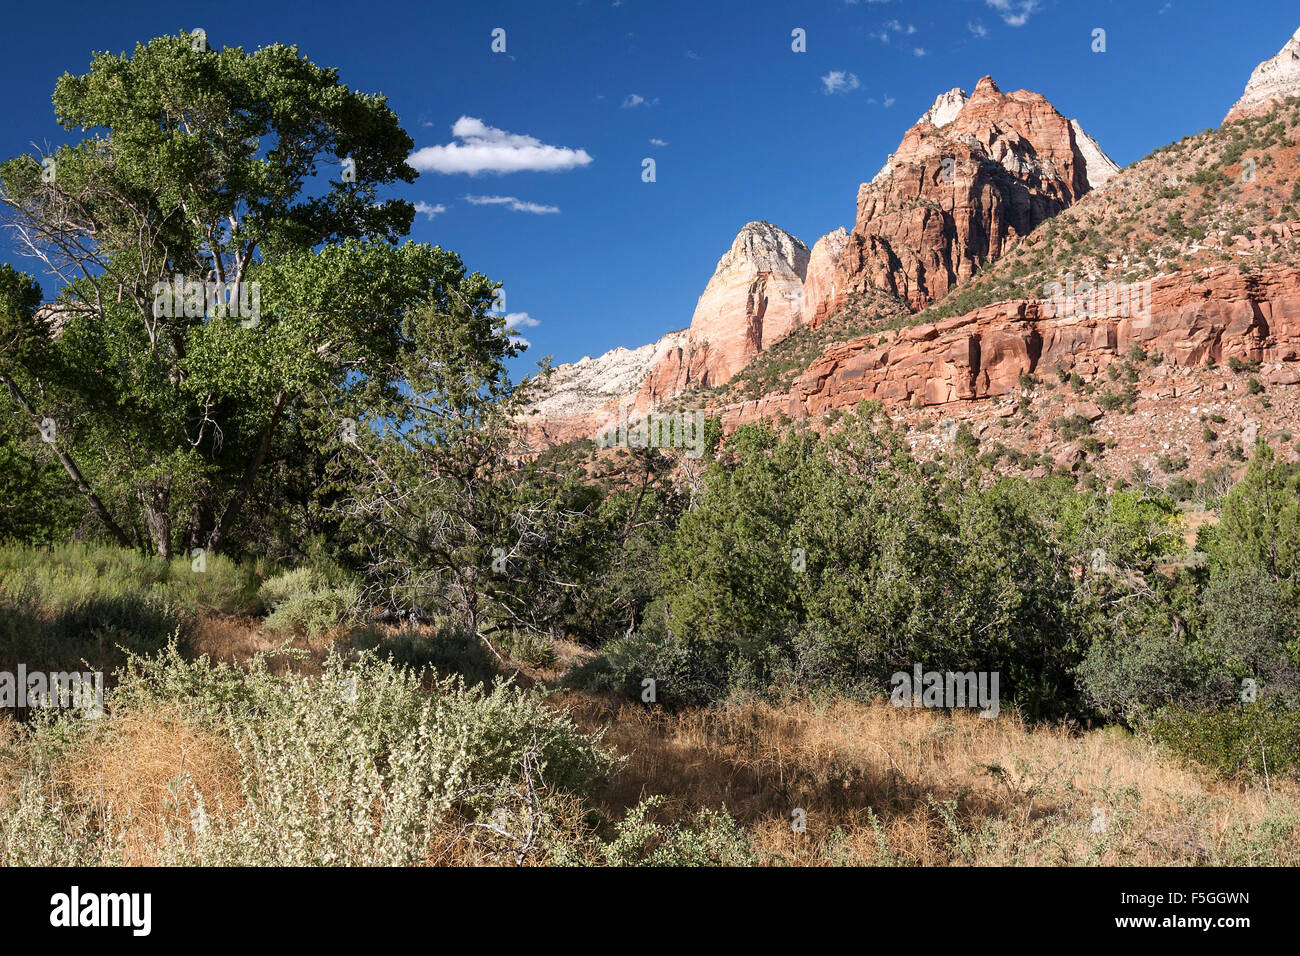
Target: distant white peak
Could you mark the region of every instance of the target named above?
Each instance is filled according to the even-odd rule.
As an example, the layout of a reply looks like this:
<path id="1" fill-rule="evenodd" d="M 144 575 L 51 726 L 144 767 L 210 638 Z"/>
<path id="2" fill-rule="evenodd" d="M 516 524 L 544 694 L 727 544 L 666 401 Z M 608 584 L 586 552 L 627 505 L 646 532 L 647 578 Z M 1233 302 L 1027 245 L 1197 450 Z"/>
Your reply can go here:
<path id="1" fill-rule="evenodd" d="M 747 224 L 740 230 L 728 251 L 720 259 L 714 273 L 716 277 L 735 268 L 747 265 L 757 271 L 786 272 L 797 274 L 802 278 L 806 271 L 810 250 L 801 240 L 769 222 L 755 221 Z"/>
<path id="2" fill-rule="evenodd" d="M 919 117 L 915 124 L 929 123 L 937 128 L 942 128 L 955 120 L 968 100 L 968 95 L 962 88 L 955 88 L 938 95 L 929 109 Z M 891 153 L 879 171 L 872 179 L 873 183 L 890 175 L 895 154 Z"/>
<path id="3" fill-rule="evenodd" d="M 545 417 L 564 417 L 598 412 L 612 399 L 630 399 L 637 393 L 649 372 L 670 350 L 684 346 L 687 340 L 687 330 L 669 332 L 658 341 L 633 349 L 619 346 L 597 357 L 585 356 L 577 362 L 555 366 L 545 392 L 535 400 L 532 407 Z"/>
<path id="4" fill-rule="evenodd" d="M 954 88 L 937 96 L 931 107 L 918 119 L 917 123 L 928 122 L 938 128 L 945 126 L 954 121 L 969 98 L 966 92 L 959 88 Z"/>
<path id="5" fill-rule="evenodd" d="M 1290 96 L 1300 95 L 1300 29 L 1297 30 L 1277 55 L 1260 63 L 1253 71 L 1242 98 L 1235 104 L 1228 115 L 1261 112 L 1272 102 Z"/>
<path id="6" fill-rule="evenodd" d="M 1119 172 L 1119 167 L 1105 153 L 1094 139 L 1085 132 L 1077 120 L 1071 119 L 1071 124 L 1079 151 L 1084 163 L 1086 178 L 1090 189 L 1099 189 L 1113 176 Z"/>

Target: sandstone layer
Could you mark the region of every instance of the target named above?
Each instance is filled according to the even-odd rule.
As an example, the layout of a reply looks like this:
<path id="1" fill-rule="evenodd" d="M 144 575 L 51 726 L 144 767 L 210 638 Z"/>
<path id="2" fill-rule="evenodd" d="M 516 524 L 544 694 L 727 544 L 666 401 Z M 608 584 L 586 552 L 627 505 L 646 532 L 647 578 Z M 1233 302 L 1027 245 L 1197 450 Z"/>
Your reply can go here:
<path id="1" fill-rule="evenodd" d="M 887 343 L 872 335 L 842 344 L 822 354 L 786 393 L 728 407 L 723 414 L 724 427 L 782 414 L 798 420 L 873 399 L 888 405 L 929 406 L 983 399 L 1020 391 L 1022 375 L 1072 372 L 1089 382 L 1136 345 L 1163 356 L 1172 368 L 1192 369 L 1233 357 L 1263 362 L 1267 381 L 1280 385 L 1296 384 L 1300 377 L 1283 365 L 1300 359 L 1300 269 L 1277 267 L 1252 274 L 1226 267 L 1162 277 L 1149 284 L 1149 306 L 1126 310 L 1135 314 L 1064 314 L 1053 300 L 1021 300 L 991 305 L 949 320 L 902 329 Z"/>

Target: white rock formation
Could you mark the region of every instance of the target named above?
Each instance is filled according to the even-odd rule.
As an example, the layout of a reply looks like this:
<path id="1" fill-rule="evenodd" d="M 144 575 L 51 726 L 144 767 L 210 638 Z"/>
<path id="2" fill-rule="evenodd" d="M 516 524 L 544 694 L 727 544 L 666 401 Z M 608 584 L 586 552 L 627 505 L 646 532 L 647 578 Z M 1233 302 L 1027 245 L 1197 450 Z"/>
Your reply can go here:
<path id="1" fill-rule="evenodd" d="M 697 304 L 690 326 L 692 344 L 710 343 L 715 352 L 725 353 L 730 365 L 727 375 L 713 380 L 721 381 L 733 374 L 753 355 L 787 336 L 798 325 L 804 281 L 811 252 L 803 242 L 768 221 L 749 222 L 741 229 L 729 250 L 723 255 Z"/>
<path id="2" fill-rule="evenodd" d="M 534 403 L 533 407 L 545 418 L 564 418 L 597 413 L 609 403 L 633 399 L 649 371 L 671 350 L 685 345 L 688 333 L 686 329 L 667 333 L 658 341 L 633 349 L 618 347 L 594 358 L 587 356 L 576 362 L 557 366 L 553 370 L 545 396 Z"/>
<path id="3" fill-rule="evenodd" d="M 1275 104 L 1286 97 L 1300 96 L 1300 28 L 1295 33 L 1277 55 L 1259 64 L 1253 72 L 1242 96 L 1229 111 L 1224 122 L 1265 113 Z"/>
<path id="4" fill-rule="evenodd" d="M 1119 167 L 1105 153 L 1094 139 L 1085 132 L 1077 120 L 1071 119 L 1071 125 L 1074 133 L 1076 145 L 1083 160 L 1090 189 L 1099 189 L 1114 175 L 1119 172 Z"/>

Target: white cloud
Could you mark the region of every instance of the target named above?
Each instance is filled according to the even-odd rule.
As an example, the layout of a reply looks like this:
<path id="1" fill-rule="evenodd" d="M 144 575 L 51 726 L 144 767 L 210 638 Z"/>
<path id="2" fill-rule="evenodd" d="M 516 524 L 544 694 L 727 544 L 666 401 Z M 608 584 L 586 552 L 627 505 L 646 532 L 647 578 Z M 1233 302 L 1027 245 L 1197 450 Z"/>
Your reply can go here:
<path id="1" fill-rule="evenodd" d="M 533 318 L 525 312 L 507 314 L 504 319 L 507 332 L 514 344 L 519 345 L 526 349 L 531 347 L 531 342 L 519 332 L 519 328 L 532 328 L 541 325 L 540 321 Z"/>
<path id="2" fill-rule="evenodd" d="M 641 105 L 654 106 L 658 105 L 659 101 L 657 97 L 649 101 L 644 97 L 637 94 L 633 93 L 627 95 L 621 104 L 620 108 L 634 108 Z"/>
<path id="3" fill-rule="evenodd" d="M 913 55 L 917 57 L 923 57 L 927 55 L 927 51 L 921 47 L 916 47 L 913 51 Z"/>
<path id="4" fill-rule="evenodd" d="M 892 107 L 896 101 L 895 97 L 890 96 L 886 96 L 883 101 L 883 105 L 886 109 Z"/>
<path id="5" fill-rule="evenodd" d="M 997 11 L 1006 24 L 1013 27 L 1019 27 L 1024 25 L 1032 14 L 1038 10 L 1038 0 L 986 0 L 987 5 Z"/>
<path id="6" fill-rule="evenodd" d="M 912 24 L 905 25 L 895 18 L 885 22 L 882 29 L 878 32 L 871 32 L 867 35 L 876 39 L 883 43 L 889 43 L 891 33 L 901 34 L 905 36 L 910 36 L 916 32 L 916 27 Z"/>
<path id="7" fill-rule="evenodd" d="M 669 145 L 667 142 L 659 138 L 650 138 L 649 143 L 654 146 L 659 147 L 665 147 Z"/>
<path id="8" fill-rule="evenodd" d="M 474 205 L 499 205 L 506 206 L 510 211 L 537 214 L 560 213 L 559 207 L 524 201 L 508 196 L 487 196 L 465 195 L 465 200 Z"/>
<path id="9" fill-rule="evenodd" d="M 444 204 L 430 205 L 422 201 L 417 201 L 414 205 L 417 213 L 426 215 L 429 220 L 433 220 L 437 215 L 446 212 L 447 208 Z"/>
<path id="10" fill-rule="evenodd" d="M 972 23 L 968 23 L 968 29 L 976 38 L 986 38 L 989 32 L 987 28 L 981 23 L 976 22 Z"/>
<path id="11" fill-rule="evenodd" d="M 408 163 L 417 170 L 451 174 L 507 173 L 525 171 L 562 171 L 590 165 L 592 158 L 585 150 L 547 145 L 528 135 L 514 134 L 487 125 L 477 118 L 461 116 L 452 127 L 452 134 L 459 142 L 419 149 L 408 158 Z"/>
<path id="12" fill-rule="evenodd" d="M 820 78 L 825 87 L 824 92 L 829 95 L 835 93 L 845 93 L 858 88 L 861 83 L 855 74 L 842 71 L 831 71 L 825 76 Z"/>

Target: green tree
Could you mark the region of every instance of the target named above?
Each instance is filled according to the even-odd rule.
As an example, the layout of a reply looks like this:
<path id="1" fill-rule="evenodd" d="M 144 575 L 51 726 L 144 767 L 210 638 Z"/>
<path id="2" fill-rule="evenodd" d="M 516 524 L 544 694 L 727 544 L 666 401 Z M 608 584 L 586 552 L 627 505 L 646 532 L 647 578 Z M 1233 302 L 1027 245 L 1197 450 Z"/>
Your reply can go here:
<path id="1" fill-rule="evenodd" d="M 405 201 L 379 198 L 381 187 L 415 178 L 405 159 L 413 145 L 382 96 L 354 92 L 289 46 L 213 51 L 186 35 L 157 38 L 128 55 L 95 54 L 88 74 L 59 78 L 52 101 L 61 125 L 88 135 L 42 159 L 23 154 L 0 165 L 0 200 L 28 250 L 63 284 L 49 336 L 36 331 L 8 367 L 6 384 L 13 400 L 59 426 L 50 449 L 112 538 L 167 555 L 177 546 L 223 548 L 242 523 L 268 462 L 301 459 L 312 451 L 305 432 L 338 392 L 393 349 L 399 317 L 439 285 L 437 275 L 417 271 L 447 262 L 435 249 L 409 253 L 388 245 L 408 232 L 414 208 Z M 180 276 L 183 297 L 162 294 Z M 280 478 L 303 476 L 277 467 Z"/>
<path id="2" fill-rule="evenodd" d="M 1261 438 L 1246 474 L 1224 500 L 1218 526 L 1208 533 L 1206 548 L 1209 554 L 1211 573 L 1216 575 L 1246 569 L 1258 569 L 1282 585 L 1284 597 L 1293 609 L 1300 592 L 1300 467 L 1277 461 L 1274 451 Z"/>

